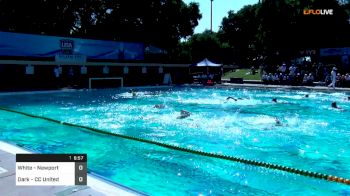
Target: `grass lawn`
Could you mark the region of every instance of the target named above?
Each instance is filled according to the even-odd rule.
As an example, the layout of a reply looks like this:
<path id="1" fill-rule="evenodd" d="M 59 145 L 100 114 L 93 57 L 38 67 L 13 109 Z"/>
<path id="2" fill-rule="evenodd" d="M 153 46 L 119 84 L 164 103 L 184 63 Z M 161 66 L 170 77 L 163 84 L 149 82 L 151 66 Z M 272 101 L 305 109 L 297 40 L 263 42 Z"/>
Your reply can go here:
<path id="1" fill-rule="evenodd" d="M 243 78 L 243 80 L 261 80 L 260 73 L 259 69 L 255 75 L 251 75 L 250 73 L 250 69 L 236 69 L 235 72 L 229 71 L 224 73 L 223 77 L 221 78 L 228 79 L 232 77 Z"/>

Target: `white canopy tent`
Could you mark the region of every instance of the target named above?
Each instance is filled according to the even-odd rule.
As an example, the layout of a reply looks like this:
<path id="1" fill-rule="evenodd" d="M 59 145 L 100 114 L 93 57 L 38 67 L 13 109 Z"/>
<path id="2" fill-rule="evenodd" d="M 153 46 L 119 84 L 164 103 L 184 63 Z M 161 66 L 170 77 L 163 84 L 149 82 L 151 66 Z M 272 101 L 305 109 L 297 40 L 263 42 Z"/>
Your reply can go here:
<path id="1" fill-rule="evenodd" d="M 215 84 L 212 82 L 216 81 L 217 82 L 221 82 L 221 72 L 222 64 L 217 64 L 212 62 L 206 58 L 200 62 L 196 64 L 192 64 L 190 67 L 189 73 L 192 75 L 193 75 L 193 81 L 196 82 L 196 81 L 207 85 L 210 81 L 211 84 Z M 191 72 L 191 68 L 194 70 L 202 70 L 198 72 Z M 206 68 L 206 75 L 204 69 Z M 211 68 L 211 71 L 209 71 L 209 68 Z"/>
<path id="2" fill-rule="evenodd" d="M 222 67 L 222 64 L 217 64 L 212 62 L 206 58 L 200 62 L 196 64 L 192 64 L 190 67 L 190 68 L 193 67 L 193 68 L 196 67 L 206 67 L 206 72 L 208 75 L 209 71 L 209 67 L 218 67 L 216 68 Z M 191 74 L 191 69 L 189 71 Z"/>
<path id="3" fill-rule="evenodd" d="M 193 66 L 202 67 L 219 67 L 223 65 L 221 64 L 217 64 L 212 62 L 206 58 L 205 59 L 198 63 Z"/>

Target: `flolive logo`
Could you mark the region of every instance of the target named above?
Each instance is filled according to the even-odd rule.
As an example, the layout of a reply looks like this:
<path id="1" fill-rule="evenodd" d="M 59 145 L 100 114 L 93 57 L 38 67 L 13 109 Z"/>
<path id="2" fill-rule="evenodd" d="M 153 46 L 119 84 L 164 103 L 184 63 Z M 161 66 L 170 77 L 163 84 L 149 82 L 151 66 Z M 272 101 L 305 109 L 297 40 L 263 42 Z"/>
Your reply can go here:
<path id="1" fill-rule="evenodd" d="M 304 9 L 303 12 L 304 15 L 333 15 L 333 9 Z"/>

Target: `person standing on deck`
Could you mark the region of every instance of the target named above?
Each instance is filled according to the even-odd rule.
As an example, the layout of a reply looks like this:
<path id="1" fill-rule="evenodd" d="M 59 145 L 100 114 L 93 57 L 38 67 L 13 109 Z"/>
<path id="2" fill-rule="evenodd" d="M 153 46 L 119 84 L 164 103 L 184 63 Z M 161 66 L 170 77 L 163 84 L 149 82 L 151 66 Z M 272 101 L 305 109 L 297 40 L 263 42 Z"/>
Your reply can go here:
<path id="1" fill-rule="evenodd" d="M 60 88 L 60 74 L 59 67 L 55 67 L 53 71 L 54 72 L 55 80 L 56 81 L 54 81 L 57 88 Z"/>
<path id="2" fill-rule="evenodd" d="M 74 80 L 74 72 L 73 67 L 70 67 L 68 74 L 69 80 L 68 82 L 70 83 L 67 85 L 71 86 L 74 86 L 75 81 Z"/>
<path id="3" fill-rule="evenodd" d="M 336 79 L 337 73 L 336 75 L 337 68 L 335 67 L 333 67 L 331 74 L 331 82 L 332 80 L 331 84 L 328 85 L 328 87 L 336 88 L 335 87 Z"/>

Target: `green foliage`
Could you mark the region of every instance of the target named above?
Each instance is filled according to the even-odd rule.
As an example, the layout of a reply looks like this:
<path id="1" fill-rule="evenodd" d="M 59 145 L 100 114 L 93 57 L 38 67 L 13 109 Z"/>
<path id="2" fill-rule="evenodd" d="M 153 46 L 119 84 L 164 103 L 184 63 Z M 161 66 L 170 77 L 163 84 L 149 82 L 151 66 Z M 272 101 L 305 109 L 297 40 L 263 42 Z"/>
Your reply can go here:
<path id="1" fill-rule="evenodd" d="M 73 36 L 87 38 L 140 42 L 146 45 L 153 45 L 167 50 L 168 60 L 179 62 L 195 62 L 208 58 L 219 63 L 250 66 L 260 63 L 255 59 L 262 59 L 287 60 L 298 55 L 298 51 L 304 49 L 315 49 L 327 47 L 344 47 L 350 45 L 350 4 L 349 0 L 261 0 L 257 4 L 245 6 L 237 12 L 231 11 L 223 18 L 220 30 L 216 33 L 208 31 L 193 35 L 194 29 L 198 24 L 201 14 L 197 3 L 186 4 L 181 0 L 61 0 L 0 0 L 0 31 L 7 31 L 64 36 Z M 333 9 L 334 16 L 309 16 L 303 15 L 303 10 L 307 8 L 312 9 Z M 184 39 L 189 41 L 179 42 Z"/>
<path id="2" fill-rule="evenodd" d="M 191 63 L 202 61 L 205 57 L 217 63 L 232 64 L 231 57 L 233 52 L 229 44 L 221 41 L 219 37 L 220 37 L 219 33 L 212 32 L 209 30 L 207 30 L 202 33 L 195 34 L 188 39 L 188 41 L 181 43 L 180 48 L 181 59 L 185 62 L 193 62 Z"/>
<path id="3" fill-rule="evenodd" d="M 0 0 L 0 30 L 17 32 L 80 37 L 87 38 L 143 42 L 146 44 L 151 44 L 166 49 L 170 52 L 176 47 L 181 38 L 185 38 L 193 34 L 194 28 L 198 25 L 198 21 L 201 17 L 199 10 L 199 5 L 195 3 L 186 4 L 181 0 L 74 0 L 32 0 L 28 1 L 18 0 Z"/>
<path id="4" fill-rule="evenodd" d="M 216 35 L 217 34 L 215 34 L 208 30 L 207 30 L 202 33 L 198 34 L 195 34 L 190 38 L 189 43 L 191 47 L 192 60 L 195 62 L 199 61 L 205 58 L 208 58 L 215 61 L 219 54 L 220 50 L 220 42 Z"/>
<path id="5" fill-rule="evenodd" d="M 52 1 L 40 0 L 23 1 L 15 0 L 0 0 L 0 30 L 5 31 L 11 31 L 31 33 L 41 34 L 42 33 L 49 34 L 64 35 L 68 35 L 74 24 L 76 20 L 76 16 L 71 1 L 67 0 L 54 1 L 55 3 L 50 2 Z"/>
<path id="6" fill-rule="evenodd" d="M 258 46 L 255 37 L 258 31 L 259 26 L 258 19 L 256 16 L 256 13 L 258 8 L 258 4 L 246 6 L 236 13 L 232 11 L 229 12 L 227 17 L 223 18 L 221 30 L 219 32 L 221 41 L 227 43 L 231 46 L 234 55 L 232 60 L 239 64 L 248 64 L 247 60 L 253 58 L 257 55 L 256 50 Z"/>
<path id="7" fill-rule="evenodd" d="M 345 47 L 350 45 L 350 25 L 348 21 L 350 12 L 349 1 L 340 2 L 336 0 L 264 0 L 259 3 L 244 7 L 236 13 L 232 11 L 228 13 L 228 16 L 223 19 L 220 34 L 221 41 L 228 43 L 234 51 L 233 61 L 239 64 L 249 65 L 256 63 L 255 57 L 269 57 L 277 61 L 291 59 L 298 55 L 298 50 L 311 49 L 316 49 L 328 47 Z M 331 16 L 312 16 L 303 14 L 303 9 L 333 9 L 334 14 Z"/>

